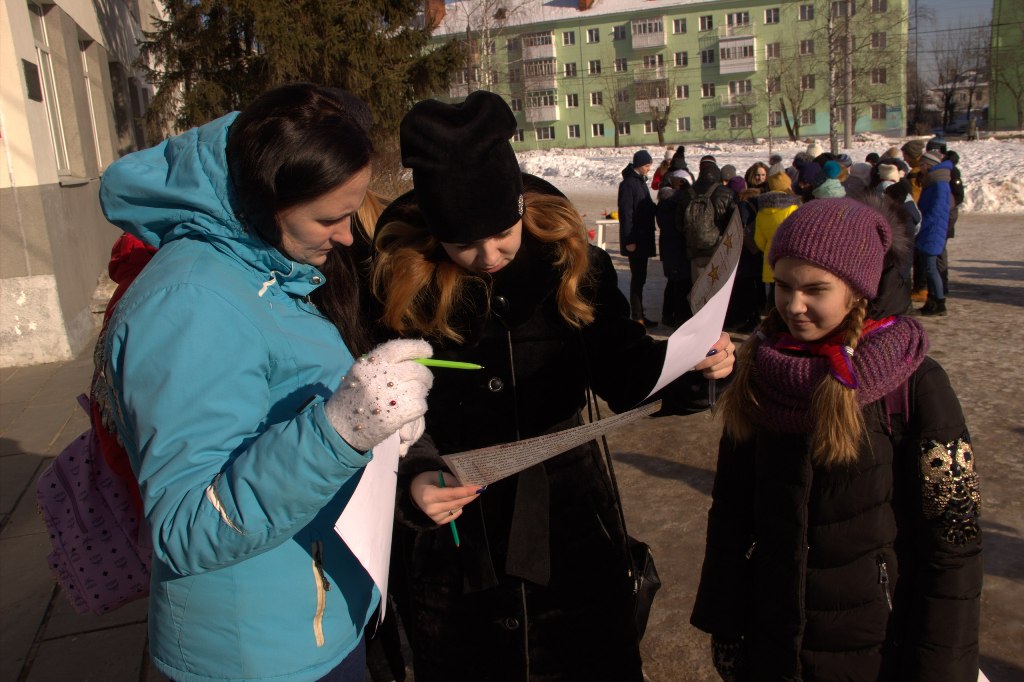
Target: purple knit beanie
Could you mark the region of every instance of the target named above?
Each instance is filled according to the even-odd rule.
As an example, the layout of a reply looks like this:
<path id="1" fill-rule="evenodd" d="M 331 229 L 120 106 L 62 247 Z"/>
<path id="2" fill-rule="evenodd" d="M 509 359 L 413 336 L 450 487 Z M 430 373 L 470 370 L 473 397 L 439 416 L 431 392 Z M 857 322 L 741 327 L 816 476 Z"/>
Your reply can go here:
<path id="1" fill-rule="evenodd" d="M 862 203 L 846 198 L 815 200 L 801 206 L 782 223 L 773 237 L 768 257 L 772 268 L 782 257 L 791 257 L 807 261 L 840 277 L 859 293 L 872 300 L 877 294 L 885 256 L 892 242 L 890 225 L 882 215 Z"/>

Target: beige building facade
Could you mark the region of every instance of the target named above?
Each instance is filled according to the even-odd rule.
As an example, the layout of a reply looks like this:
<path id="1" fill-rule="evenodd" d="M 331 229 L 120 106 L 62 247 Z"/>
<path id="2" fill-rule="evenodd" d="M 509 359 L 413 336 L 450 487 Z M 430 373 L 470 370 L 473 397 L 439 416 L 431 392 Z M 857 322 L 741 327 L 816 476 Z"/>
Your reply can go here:
<path id="1" fill-rule="evenodd" d="M 142 118 L 149 99 L 149 89 L 132 65 L 137 56 L 136 44 L 159 8 L 154 0 L 58 0 L 4 0 L 0 5 L 0 218 L 0 367 L 28 365 L 69 359 L 82 350 L 96 332 L 91 300 L 118 233 L 103 217 L 98 202 L 98 186 L 103 170 L 119 156 L 145 146 Z"/>

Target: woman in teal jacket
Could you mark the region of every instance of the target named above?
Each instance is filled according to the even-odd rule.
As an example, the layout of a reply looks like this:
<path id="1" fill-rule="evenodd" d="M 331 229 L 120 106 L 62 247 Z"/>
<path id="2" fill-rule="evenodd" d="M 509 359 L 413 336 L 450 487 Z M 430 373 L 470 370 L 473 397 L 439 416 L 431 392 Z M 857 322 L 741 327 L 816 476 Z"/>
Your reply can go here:
<path id="1" fill-rule="evenodd" d="M 355 488 L 372 446 L 399 430 L 405 450 L 421 433 L 430 371 L 410 359 L 431 355 L 423 341 L 377 347 L 355 363 L 352 357 L 368 350 L 358 312 L 357 279 L 347 247 L 352 244 L 351 217 L 360 206 L 369 180 L 370 143 L 342 92 L 298 84 L 269 91 L 240 114 L 229 115 L 111 164 L 101 184 L 101 201 L 108 220 L 159 249 L 119 303 L 102 343 L 110 409 L 139 481 L 154 548 L 149 617 L 151 655 L 160 671 L 178 682 L 218 680 L 364 680 L 363 630 L 381 598 L 371 579 L 332 528 Z M 342 297 L 319 291 L 327 274 L 340 278 Z"/>

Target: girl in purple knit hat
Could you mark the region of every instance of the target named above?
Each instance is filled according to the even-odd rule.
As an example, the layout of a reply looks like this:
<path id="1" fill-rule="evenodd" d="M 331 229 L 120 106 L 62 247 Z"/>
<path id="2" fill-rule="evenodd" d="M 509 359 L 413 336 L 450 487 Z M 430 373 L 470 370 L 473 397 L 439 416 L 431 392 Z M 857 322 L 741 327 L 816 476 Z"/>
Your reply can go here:
<path id="1" fill-rule="evenodd" d="M 964 681 L 978 678 L 978 629 L 982 578 L 979 487 L 971 443 L 960 404 L 942 367 L 926 355 L 929 340 L 917 320 L 879 311 L 891 273 L 906 246 L 893 247 L 893 228 L 884 216 L 865 204 L 844 198 L 817 200 L 798 209 L 777 230 L 768 257 L 776 276 L 775 308 L 738 353 L 736 377 L 718 404 L 724 423 L 708 527 L 706 554 L 691 623 L 711 634 L 713 661 L 723 680 L 895 680 Z"/>

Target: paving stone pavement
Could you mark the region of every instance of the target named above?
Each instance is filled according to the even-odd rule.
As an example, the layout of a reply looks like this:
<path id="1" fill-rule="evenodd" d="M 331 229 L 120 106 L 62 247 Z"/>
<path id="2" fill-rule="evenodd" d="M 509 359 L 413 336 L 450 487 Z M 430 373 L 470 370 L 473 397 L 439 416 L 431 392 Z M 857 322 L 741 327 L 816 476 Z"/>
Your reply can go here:
<path id="1" fill-rule="evenodd" d="M 1024 681 L 1024 525 L 1024 429 L 1023 366 L 1015 352 L 1024 316 L 1024 216 L 962 216 L 950 248 L 952 282 L 948 317 L 924 320 L 932 341 L 932 354 L 944 365 L 960 397 L 974 439 L 982 481 L 986 563 L 982 631 L 982 667 L 992 682 Z M 65 681 L 140 682 L 165 680 L 148 661 L 145 600 L 101 617 L 77 615 L 56 587 L 45 562 L 49 544 L 35 502 L 34 481 L 49 460 L 89 424 L 74 398 L 87 388 L 92 370 L 91 350 L 72 361 L 31 367 L 0 369 L 0 682 L 46 682 Z M 664 585 L 655 603 L 643 648 L 646 676 L 653 682 L 716 680 L 709 658 L 707 638 L 687 623 L 699 573 L 719 427 L 708 414 L 648 420 L 609 435 L 631 533 L 652 545 Z M 569 193 L 590 222 L 615 206 L 612 193 Z M 659 263 L 651 262 L 646 309 L 659 312 L 664 281 Z M 620 287 L 628 287 L 628 269 L 617 253 L 614 230 L 607 245 L 620 269 Z M 652 330 L 655 336 L 669 331 L 660 326 Z"/>

